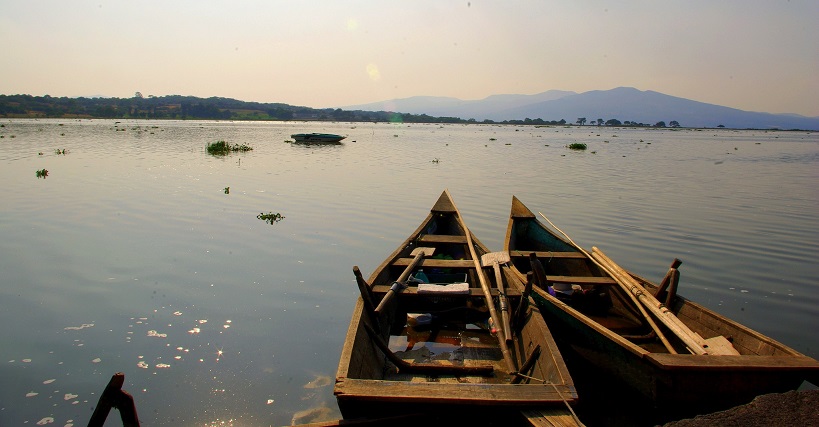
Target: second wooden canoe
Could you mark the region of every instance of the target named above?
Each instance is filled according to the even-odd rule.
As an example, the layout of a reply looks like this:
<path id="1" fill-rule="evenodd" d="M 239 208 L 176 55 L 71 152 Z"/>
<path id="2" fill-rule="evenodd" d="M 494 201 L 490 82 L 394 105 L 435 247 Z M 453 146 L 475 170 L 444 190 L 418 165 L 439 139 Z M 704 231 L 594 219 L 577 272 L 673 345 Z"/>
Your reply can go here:
<path id="1" fill-rule="evenodd" d="M 536 288 L 541 310 L 554 331 L 559 330 L 574 353 L 579 355 L 601 370 L 617 377 L 660 407 L 665 406 L 720 409 L 746 403 L 758 395 L 795 389 L 805 380 L 816 380 L 819 376 L 819 362 L 775 340 L 682 297 L 677 296 L 668 307 L 686 326 L 704 338 L 725 337 L 738 355 L 694 355 L 666 329 L 661 327 L 679 354 L 671 354 L 657 339 L 625 292 L 615 284 L 615 280 L 568 241 L 549 229 L 519 200 L 513 196 L 505 243 L 512 260 L 512 270 L 521 278 L 532 269 L 529 256 L 534 253 L 546 274 L 546 286 L 551 286 L 552 290 Z M 575 300 L 556 293 L 555 288 L 566 289 L 572 285 L 582 291 Z M 656 293 L 657 285 L 632 274 L 651 293 Z"/>

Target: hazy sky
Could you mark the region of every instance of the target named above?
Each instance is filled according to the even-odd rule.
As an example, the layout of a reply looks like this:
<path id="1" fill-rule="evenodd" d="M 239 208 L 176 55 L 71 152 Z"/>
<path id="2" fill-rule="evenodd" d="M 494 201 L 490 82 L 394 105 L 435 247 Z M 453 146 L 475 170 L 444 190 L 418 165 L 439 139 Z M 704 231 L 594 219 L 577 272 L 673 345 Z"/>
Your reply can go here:
<path id="1" fill-rule="evenodd" d="M 550 1 L 444 1 L 440 0 L 368 1 L 216 1 L 0 0 L 0 94 L 132 97 L 137 90 L 146 95 L 223 96 L 247 101 L 278 102 L 319 108 L 334 107 L 422 95 L 478 99 L 495 94 L 533 94 L 555 89 L 580 92 L 626 86 L 747 110 L 819 116 L 819 0 Z"/>

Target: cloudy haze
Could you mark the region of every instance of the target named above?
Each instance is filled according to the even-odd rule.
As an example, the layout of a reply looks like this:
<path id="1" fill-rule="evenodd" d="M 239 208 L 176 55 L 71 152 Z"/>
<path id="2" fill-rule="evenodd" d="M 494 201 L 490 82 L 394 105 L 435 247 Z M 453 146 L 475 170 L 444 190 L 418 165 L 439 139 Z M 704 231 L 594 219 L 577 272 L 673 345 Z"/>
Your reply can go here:
<path id="1" fill-rule="evenodd" d="M 146 95 L 223 96 L 247 101 L 278 102 L 319 108 L 358 104 L 419 95 L 480 99 L 493 94 L 533 94 L 555 89 L 580 92 L 626 86 L 752 111 L 819 116 L 819 1 L 806 1 L 549 1 L 516 2 L 482 1 L 173 1 L 0 1 L 0 39 L 4 42 L 0 59 L 0 94 L 131 97 L 137 90 Z"/>

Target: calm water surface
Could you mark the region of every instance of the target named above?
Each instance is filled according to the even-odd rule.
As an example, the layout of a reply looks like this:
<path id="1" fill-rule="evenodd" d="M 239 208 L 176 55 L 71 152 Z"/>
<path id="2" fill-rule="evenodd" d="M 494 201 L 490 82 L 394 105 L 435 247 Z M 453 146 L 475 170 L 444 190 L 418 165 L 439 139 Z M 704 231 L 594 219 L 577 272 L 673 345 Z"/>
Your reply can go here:
<path id="1" fill-rule="evenodd" d="M 715 130 L 642 130 L 606 128 L 320 123 L 264 123 L 5 119 L 0 128 L 0 236 L 0 425 L 85 425 L 105 385 L 115 371 L 126 373 L 126 389 L 134 395 L 143 425 L 283 425 L 339 416 L 331 388 L 341 346 L 357 293 L 351 267 L 358 264 L 366 276 L 420 223 L 442 190 L 448 187 L 471 229 L 493 250 L 501 250 L 512 194 L 544 214 L 586 248 L 596 245 L 625 267 L 659 281 L 675 256 L 683 260 L 681 294 L 814 357 L 819 357 L 819 279 L 819 137 L 818 133 Z M 284 143 L 296 132 L 328 132 L 349 135 L 342 146 L 310 147 Z M 219 140 L 252 146 L 253 151 L 216 158 L 206 153 L 206 144 Z M 260 213 L 280 213 L 285 218 L 272 225 L 257 218 Z M 575 141 L 589 144 L 587 152 L 574 152 L 564 147 Z M 48 169 L 47 179 L 35 177 L 40 169 Z M 114 413 L 108 425 L 119 425 Z"/>

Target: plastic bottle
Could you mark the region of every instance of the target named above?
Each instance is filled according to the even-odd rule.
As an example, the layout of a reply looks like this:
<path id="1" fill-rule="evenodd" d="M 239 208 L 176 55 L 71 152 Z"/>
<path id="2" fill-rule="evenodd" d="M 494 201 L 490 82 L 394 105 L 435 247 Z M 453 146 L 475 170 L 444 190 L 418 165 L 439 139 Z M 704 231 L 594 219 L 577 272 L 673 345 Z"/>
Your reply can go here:
<path id="1" fill-rule="evenodd" d="M 423 269 L 420 269 L 415 273 L 414 278 L 421 281 L 423 283 L 429 283 L 429 279 L 428 278 L 423 271 Z"/>

